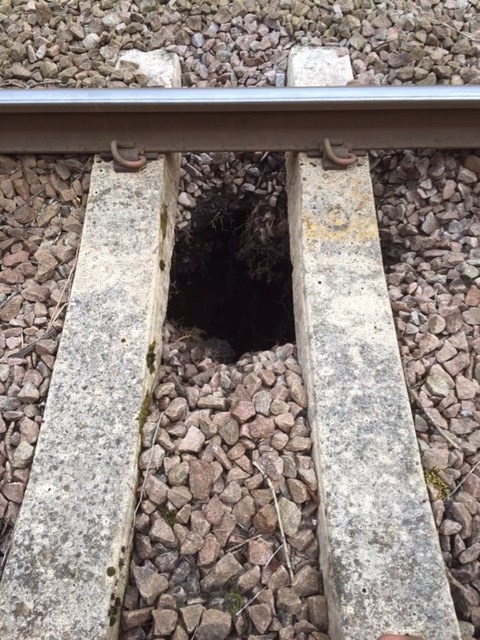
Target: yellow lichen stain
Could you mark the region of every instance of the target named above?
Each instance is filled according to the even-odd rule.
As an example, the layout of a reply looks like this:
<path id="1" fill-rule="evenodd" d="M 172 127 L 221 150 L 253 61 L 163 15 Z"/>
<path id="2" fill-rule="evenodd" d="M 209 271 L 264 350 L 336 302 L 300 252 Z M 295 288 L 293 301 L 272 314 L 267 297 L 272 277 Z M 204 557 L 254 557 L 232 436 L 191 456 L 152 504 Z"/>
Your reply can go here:
<path id="1" fill-rule="evenodd" d="M 310 240 L 322 240 L 321 229 L 321 225 L 319 225 L 318 220 L 308 212 L 303 212 L 302 220 L 305 231 L 306 238 Z"/>
<path id="2" fill-rule="evenodd" d="M 320 214 L 316 214 L 306 209 L 303 213 L 302 220 L 305 232 L 305 238 L 308 240 L 330 242 L 350 241 L 361 242 L 367 242 L 378 238 L 378 230 L 376 220 L 372 218 L 366 220 L 353 214 L 349 220 L 347 213 L 340 212 L 336 209 Z"/>
<path id="3" fill-rule="evenodd" d="M 448 484 L 440 477 L 439 472 L 442 470 L 434 466 L 434 468 L 430 469 L 424 471 L 425 480 L 427 485 L 436 495 L 435 499 L 439 500 L 443 500 L 447 499 L 450 494 L 451 490 Z"/>
<path id="4" fill-rule="evenodd" d="M 300 174 L 302 178 L 307 178 L 300 195 L 302 203 L 302 219 L 305 239 L 311 241 L 364 243 L 378 239 L 378 228 L 371 185 L 367 167 L 361 167 L 365 163 L 361 159 L 358 167 L 342 172 L 323 170 L 318 166 L 310 168 L 304 167 Z"/>

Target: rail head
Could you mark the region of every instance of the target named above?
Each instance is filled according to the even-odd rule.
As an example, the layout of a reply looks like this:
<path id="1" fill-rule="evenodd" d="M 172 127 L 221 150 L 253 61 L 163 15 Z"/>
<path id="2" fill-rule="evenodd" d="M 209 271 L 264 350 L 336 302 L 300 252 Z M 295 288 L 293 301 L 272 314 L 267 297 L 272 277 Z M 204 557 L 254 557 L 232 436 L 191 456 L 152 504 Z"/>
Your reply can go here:
<path id="1" fill-rule="evenodd" d="M 240 111 L 244 112 L 321 111 L 409 110 L 480 109 L 480 86 L 441 86 L 364 87 L 358 86 L 334 87 L 236 88 L 91 88 L 70 89 L 66 88 L 52 89 L 0 89 L 0 113 L 18 113 L 113 112 L 117 111 L 142 112 L 223 112 Z"/>

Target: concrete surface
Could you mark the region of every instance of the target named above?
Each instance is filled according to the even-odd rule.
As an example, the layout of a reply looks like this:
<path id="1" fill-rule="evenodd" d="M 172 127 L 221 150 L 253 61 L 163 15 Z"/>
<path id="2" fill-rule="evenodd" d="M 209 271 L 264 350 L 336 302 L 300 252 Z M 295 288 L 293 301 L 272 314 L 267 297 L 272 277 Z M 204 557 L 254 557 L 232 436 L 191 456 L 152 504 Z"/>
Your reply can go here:
<path id="1" fill-rule="evenodd" d="M 345 171 L 323 171 L 320 161 L 301 154 L 290 154 L 287 159 L 287 172 L 290 234 L 297 344 L 309 397 L 309 415 L 314 441 L 314 454 L 320 486 L 319 535 L 322 567 L 329 610 L 331 640 L 373 640 L 388 634 L 423 636 L 425 640 L 461 640 L 427 493 L 399 353 L 384 275 L 371 182 L 367 158 Z M 295 48 L 290 53 L 288 77 L 289 85 L 346 84 L 352 77 L 349 58 L 340 58 L 333 64 L 331 51 Z"/>
<path id="2" fill-rule="evenodd" d="M 181 72 L 179 59 L 171 53 L 160 50 L 156 50 L 144 52 L 136 49 L 131 49 L 120 53 L 116 67 L 120 68 L 129 64 L 136 65 L 135 71 L 145 74 L 149 79 L 146 86 L 151 87 L 169 87 L 180 86 L 180 82 Z"/>
<path id="3" fill-rule="evenodd" d="M 115 174 L 110 163 L 95 159 L 77 268 L 32 470 L 0 588 L 0 638 L 16 640 L 109 640 L 117 637 L 120 609 L 128 566 L 140 442 L 139 415 L 152 385 L 157 354 L 161 353 L 161 327 L 166 310 L 173 239 L 180 157 L 171 155 L 150 162 L 139 173 Z M 170 55 L 164 72 L 172 84 L 179 85 L 178 60 Z"/>

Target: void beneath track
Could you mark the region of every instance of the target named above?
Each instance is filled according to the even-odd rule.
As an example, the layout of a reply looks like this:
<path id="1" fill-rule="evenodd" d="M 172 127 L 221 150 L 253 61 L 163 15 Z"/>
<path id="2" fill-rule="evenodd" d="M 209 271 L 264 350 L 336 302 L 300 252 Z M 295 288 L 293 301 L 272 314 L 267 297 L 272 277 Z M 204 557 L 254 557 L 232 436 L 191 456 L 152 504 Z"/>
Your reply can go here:
<path id="1" fill-rule="evenodd" d="M 201 329 L 205 338 L 225 340 L 231 348 L 223 356 L 224 361 L 233 361 L 246 352 L 270 349 L 274 345 L 294 341 L 294 321 L 292 301 L 291 266 L 289 252 L 285 197 L 279 199 L 275 220 L 271 219 L 271 210 L 258 201 L 258 197 L 248 195 L 241 199 L 231 197 L 220 191 L 201 200 L 193 212 L 190 228 L 177 237 L 172 266 L 170 297 L 168 311 L 169 319 L 183 326 Z"/>

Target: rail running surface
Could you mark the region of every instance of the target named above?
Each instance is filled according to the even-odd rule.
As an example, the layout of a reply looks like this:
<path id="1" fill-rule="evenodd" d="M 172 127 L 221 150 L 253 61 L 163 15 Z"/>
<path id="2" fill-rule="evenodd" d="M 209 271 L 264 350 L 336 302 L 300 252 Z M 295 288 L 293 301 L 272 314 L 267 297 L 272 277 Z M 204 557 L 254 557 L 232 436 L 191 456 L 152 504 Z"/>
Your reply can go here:
<path id="1" fill-rule="evenodd" d="M 317 150 L 324 138 L 343 140 L 355 149 L 399 148 L 480 148 L 480 132 L 477 126 L 480 108 L 480 86 L 390 87 L 348 87 L 291 88 L 201 88 L 179 89 L 143 88 L 107 89 L 32 89 L 0 91 L 0 153 L 91 153 L 108 151 L 112 140 L 128 140 L 149 152 L 188 151 L 310 151 Z"/>
<path id="2" fill-rule="evenodd" d="M 85 89 L 8 89 L 0 91 L 0 113 L 23 112 L 107 112 L 127 110 L 134 112 L 154 112 L 187 111 L 194 112 L 217 111 L 287 111 L 366 110 L 400 109 L 405 110 L 428 109 L 426 110 L 480 108 L 480 86 L 443 86 L 361 87 L 357 86 L 325 87 L 248 88 L 141 88 Z"/>

